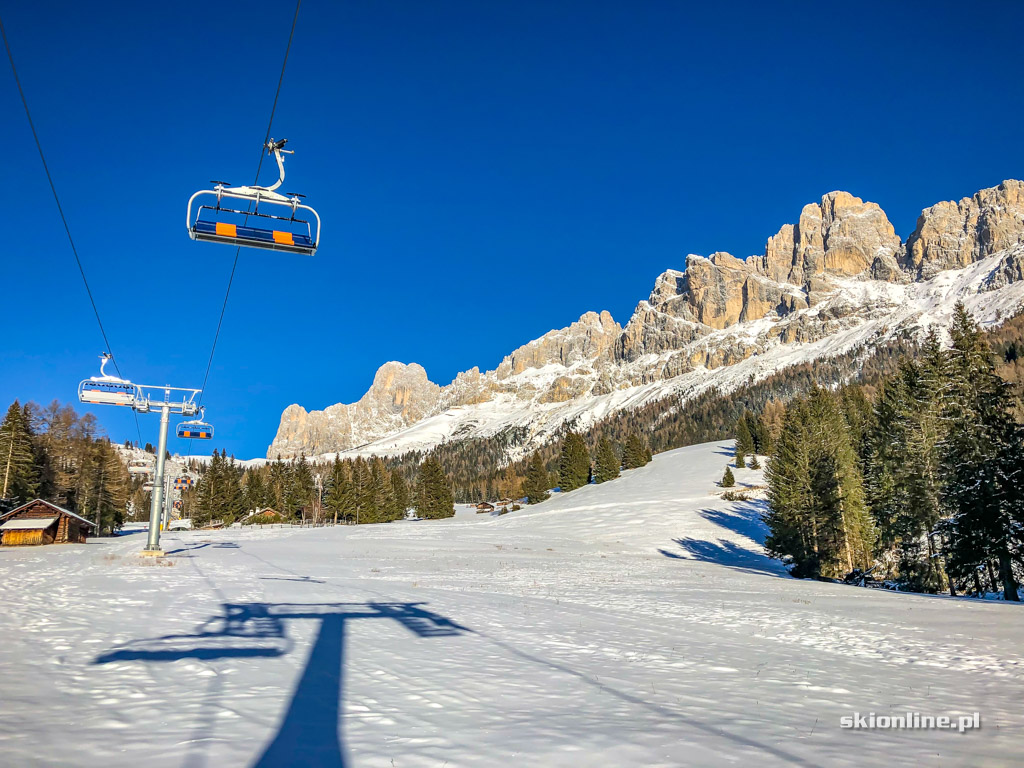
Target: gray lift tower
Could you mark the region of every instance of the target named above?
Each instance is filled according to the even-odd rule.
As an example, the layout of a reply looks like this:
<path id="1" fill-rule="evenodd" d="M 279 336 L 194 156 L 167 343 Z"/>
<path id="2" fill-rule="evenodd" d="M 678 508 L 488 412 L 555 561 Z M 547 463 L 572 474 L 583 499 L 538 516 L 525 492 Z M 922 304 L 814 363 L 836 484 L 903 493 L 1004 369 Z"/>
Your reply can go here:
<path id="1" fill-rule="evenodd" d="M 164 554 L 159 545 L 163 499 L 165 488 L 165 458 L 167 451 L 167 438 L 170 414 L 193 416 L 201 410 L 195 400 L 202 390 L 176 387 L 135 384 L 130 381 L 106 374 L 104 369 L 111 356 L 107 353 L 103 353 L 100 375 L 80 382 L 78 393 L 82 403 L 112 405 L 132 408 L 137 413 L 160 412 L 161 417 L 151 504 L 147 545 L 143 551 L 144 555 L 160 556 Z"/>

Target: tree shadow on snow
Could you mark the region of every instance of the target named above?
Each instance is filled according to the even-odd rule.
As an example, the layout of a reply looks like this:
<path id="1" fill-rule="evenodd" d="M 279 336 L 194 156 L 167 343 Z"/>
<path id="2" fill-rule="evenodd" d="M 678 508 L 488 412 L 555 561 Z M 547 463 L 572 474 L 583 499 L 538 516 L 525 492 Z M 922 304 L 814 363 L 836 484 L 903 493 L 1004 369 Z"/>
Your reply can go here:
<path id="1" fill-rule="evenodd" d="M 133 642 L 100 655 L 93 663 L 100 664 L 131 661 L 170 662 L 186 659 L 214 660 L 231 658 L 280 657 L 292 651 L 294 646 L 287 633 L 287 621 L 317 621 L 318 631 L 307 661 L 276 734 L 254 764 L 254 768 L 276 768 L 280 766 L 320 766 L 334 768 L 347 766 L 340 727 L 340 703 L 342 699 L 346 625 L 350 620 L 374 618 L 394 620 L 419 637 L 430 638 L 457 636 L 471 631 L 444 617 L 426 610 L 421 603 L 371 602 L 361 603 L 302 604 L 272 603 L 223 604 L 223 613 L 210 618 L 192 635 L 170 635 Z M 213 712 L 199 728 L 205 735 L 212 731 Z M 189 759 L 188 765 L 202 765 L 202 756 L 197 754 L 198 762 Z"/>
<path id="2" fill-rule="evenodd" d="M 782 564 L 764 554 L 724 539 L 697 539 L 681 537 L 673 540 L 680 548 L 679 552 L 658 548 L 661 554 L 672 559 L 693 559 L 714 563 L 735 569 L 780 577 L 788 575 Z M 758 502 L 747 502 L 733 505 L 730 510 L 712 509 L 699 510 L 699 514 L 707 520 L 748 539 L 758 546 L 762 546 L 768 531 L 762 520 L 764 505 Z"/>

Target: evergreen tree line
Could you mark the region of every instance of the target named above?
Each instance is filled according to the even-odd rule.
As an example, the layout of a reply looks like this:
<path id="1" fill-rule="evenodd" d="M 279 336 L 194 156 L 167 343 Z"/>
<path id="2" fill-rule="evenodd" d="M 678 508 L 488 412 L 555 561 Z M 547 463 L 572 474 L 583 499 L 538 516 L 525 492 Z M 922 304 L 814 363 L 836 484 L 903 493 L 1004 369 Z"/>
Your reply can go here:
<path id="1" fill-rule="evenodd" d="M 411 508 L 424 518 L 448 517 L 454 515 L 454 504 L 449 481 L 436 459 L 428 457 L 416 468 L 412 486 L 401 472 L 389 470 L 380 457 L 336 459 L 330 463 L 311 464 L 304 456 L 294 462 L 278 461 L 244 469 L 224 453 L 215 450 L 209 465 L 189 464 L 200 476 L 195 488 L 183 493 L 183 514 L 193 519 L 193 525 L 200 527 L 218 521 L 228 525 L 237 520 L 245 522 L 293 522 L 297 520 L 353 524 L 388 522 L 402 519 Z M 278 516 L 264 514 L 268 509 Z"/>
<path id="2" fill-rule="evenodd" d="M 101 436 L 95 419 L 90 413 L 80 417 L 73 407 L 55 400 L 46 407 L 30 402 L 23 406 L 16 400 L 8 409 L 0 427 L 0 508 L 6 511 L 35 498 L 42 498 L 99 524 L 101 532 L 113 531 L 123 526 L 135 486 L 115 448 L 106 437 Z"/>
<path id="3" fill-rule="evenodd" d="M 536 504 L 549 498 L 549 490 L 556 484 L 561 492 L 569 492 L 592 482 L 600 484 L 619 477 L 622 469 L 633 469 L 647 464 L 652 458 L 650 448 L 638 434 L 630 435 L 619 452 L 608 437 L 603 435 L 598 439 L 592 454 L 583 435 L 574 431 L 569 431 L 561 442 L 558 458 L 557 474 L 549 472 L 541 450 L 535 451 L 527 461 L 522 490 L 528 504 Z"/>
<path id="4" fill-rule="evenodd" d="M 792 560 L 794 575 L 837 578 L 856 569 L 875 569 L 904 588 L 919 591 L 1002 589 L 1005 599 L 1016 600 L 1024 563 L 1024 426 L 1017 417 L 1021 399 L 1013 384 L 1000 376 L 1007 352 L 997 355 L 961 303 L 949 329 L 951 345 L 945 350 L 934 333 L 928 334 L 916 359 L 907 357 L 872 390 L 855 384 L 832 391 L 820 388 L 792 401 L 785 410 L 766 471 L 769 499 L 767 548 L 774 556 Z"/>

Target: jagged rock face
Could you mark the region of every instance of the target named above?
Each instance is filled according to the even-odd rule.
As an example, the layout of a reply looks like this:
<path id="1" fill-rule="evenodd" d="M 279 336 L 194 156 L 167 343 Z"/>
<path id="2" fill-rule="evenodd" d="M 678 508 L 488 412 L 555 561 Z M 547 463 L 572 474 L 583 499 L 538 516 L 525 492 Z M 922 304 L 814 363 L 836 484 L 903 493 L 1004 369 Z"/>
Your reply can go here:
<path id="1" fill-rule="evenodd" d="M 668 270 L 658 277 L 647 301 L 641 301 L 624 328 L 607 312 L 589 312 L 566 328 L 552 331 L 510 353 L 495 370 L 482 373 L 477 367 L 460 374 L 445 388 L 430 382 L 422 366 L 388 363 L 380 368 L 369 391 L 357 403 L 308 412 L 296 404 L 286 408 L 268 458 L 334 453 L 392 435 L 425 418 L 460 408 L 469 411 L 478 406 L 521 414 L 554 412 L 558 408 L 628 388 L 737 364 L 785 345 L 810 344 L 857 326 L 900 307 L 898 298 L 941 269 L 962 268 L 993 254 L 1003 254 L 981 281 L 972 282 L 972 292 L 998 291 L 1024 281 L 1024 182 L 1009 181 L 956 203 L 941 203 L 925 210 L 906 245 L 901 243 L 881 208 L 844 192 L 832 192 L 803 208 L 796 224 L 786 224 L 767 241 L 764 254 L 740 260 L 725 252 L 687 257 L 685 271 Z"/>
<path id="2" fill-rule="evenodd" d="M 917 271 L 920 276 L 926 278 L 942 270 L 964 267 L 982 258 L 1024 242 L 1024 182 L 1008 179 L 996 187 L 979 191 L 973 197 L 961 199 L 958 203 L 946 200 L 924 210 L 918 220 L 915 230 L 908 239 L 904 265 Z"/>
<path id="3" fill-rule="evenodd" d="M 996 290 L 1018 281 L 1024 281 L 1024 245 L 1018 245 L 1008 250 L 1006 254 L 1001 258 L 998 265 L 986 281 L 984 286 L 986 290 Z"/>
<path id="4" fill-rule="evenodd" d="M 668 271 L 658 278 L 655 288 L 647 302 L 641 302 L 619 340 L 616 350 L 617 360 L 634 361 L 647 354 L 658 354 L 679 349 L 713 330 L 720 330 L 738 323 L 761 319 L 773 311 L 781 315 L 808 306 L 805 297 L 791 286 L 773 281 L 759 274 L 752 260 L 742 261 L 722 251 L 707 258 L 689 255 L 685 272 Z M 709 355 L 705 361 L 719 360 L 720 355 Z M 692 364 L 707 364 L 693 360 Z"/>
<path id="5" fill-rule="evenodd" d="M 332 405 L 322 411 L 308 412 L 297 404 L 289 405 L 283 413 L 277 436 L 268 453 L 268 458 L 291 458 L 301 453 L 312 455 L 345 450 L 405 428 L 436 412 L 441 388 L 429 380 L 423 367 L 415 363 L 407 365 L 390 361 L 379 368 L 367 393 L 357 403 Z"/>
<path id="6" fill-rule="evenodd" d="M 823 196 L 820 204 L 809 204 L 803 208 L 797 225 L 784 225 L 775 236 L 767 239 L 765 256 L 748 260 L 764 275 L 772 281 L 804 286 L 810 278 L 826 275 L 853 276 L 865 271 L 881 256 L 893 257 L 900 248 L 901 243 L 886 215 L 877 204 L 864 201 L 845 192 L 836 191 Z"/>
<path id="7" fill-rule="evenodd" d="M 568 367 L 580 362 L 593 360 L 601 356 L 613 346 L 622 329 L 606 310 L 600 313 L 588 312 L 567 328 L 550 332 L 539 338 L 519 348 L 504 358 L 496 371 L 498 378 L 507 378 L 532 368 L 541 368 L 552 363 Z"/>

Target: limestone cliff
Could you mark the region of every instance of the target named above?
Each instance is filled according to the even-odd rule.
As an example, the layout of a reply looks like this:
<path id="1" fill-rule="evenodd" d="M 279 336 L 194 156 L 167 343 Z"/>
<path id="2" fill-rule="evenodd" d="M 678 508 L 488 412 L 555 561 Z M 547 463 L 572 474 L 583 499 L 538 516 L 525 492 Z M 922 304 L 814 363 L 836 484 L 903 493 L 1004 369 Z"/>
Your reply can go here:
<path id="1" fill-rule="evenodd" d="M 421 365 L 390 362 L 380 367 L 368 392 L 358 402 L 309 412 L 296 404 L 285 409 L 268 458 L 346 451 L 372 442 L 371 450 L 400 451 L 406 445 L 429 446 L 445 436 L 465 436 L 481 430 L 530 425 L 531 435 L 540 435 L 568 419 L 610 407 L 628 407 L 637 389 L 679 380 L 689 390 L 729 375 L 713 373 L 743 364 L 761 376 L 772 370 L 766 356 L 784 360 L 798 357 L 785 350 L 850 336 L 858 327 L 877 326 L 879 334 L 921 330 L 936 306 L 945 307 L 965 296 L 982 310 L 998 314 L 1024 294 L 1024 183 L 1010 180 L 960 201 L 939 203 L 924 210 L 907 242 L 903 244 L 880 206 L 837 190 L 802 208 L 795 224 L 786 224 L 767 240 L 763 254 L 740 259 L 724 252 L 686 258 L 684 270 L 665 270 L 623 328 L 606 312 L 588 312 L 567 327 L 553 331 L 512 351 L 492 372 L 469 369 L 443 388 L 430 381 Z M 412 443 L 394 436 L 402 430 L 414 432 L 433 417 L 449 419 L 428 429 Z M 945 270 L 961 270 L 944 282 L 938 278 Z M 981 261 L 980 271 L 967 269 Z"/>
<path id="2" fill-rule="evenodd" d="M 958 202 L 944 201 L 922 211 L 915 230 L 908 239 L 904 263 L 923 277 L 928 277 L 942 270 L 964 267 L 980 259 L 1024 242 L 1024 181 L 1008 180 L 995 187 L 982 190 L 971 197 L 962 199 Z"/>
<path id="3" fill-rule="evenodd" d="M 369 390 L 357 403 L 332 405 L 321 411 L 307 412 L 302 406 L 295 404 L 288 406 L 283 413 L 278 433 L 268 453 L 268 458 L 291 458 L 303 453 L 313 455 L 349 449 L 399 430 L 434 413 L 440 397 L 440 387 L 429 380 L 423 367 L 414 363 L 407 365 L 397 362 L 388 362 L 380 367 Z"/>

